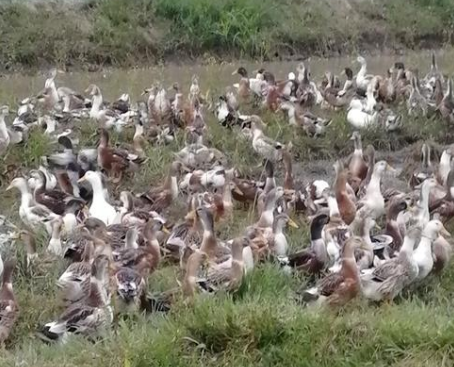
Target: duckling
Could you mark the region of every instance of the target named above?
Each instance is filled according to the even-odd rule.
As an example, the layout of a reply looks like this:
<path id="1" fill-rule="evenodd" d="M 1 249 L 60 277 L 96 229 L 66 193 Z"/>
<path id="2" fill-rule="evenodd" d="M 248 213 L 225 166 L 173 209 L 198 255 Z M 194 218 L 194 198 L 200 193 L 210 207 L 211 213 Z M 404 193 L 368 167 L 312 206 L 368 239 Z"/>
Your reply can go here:
<path id="1" fill-rule="evenodd" d="M 91 171 L 87 171 L 83 177 L 78 181 L 81 182 L 88 181 L 92 187 L 93 191 L 93 199 L 89 209 L 90 216 L 99 219 L 107 225 L 113 224 L 118 222 L 118 214 L 115 208 L 110 204 L 106 200 L 104 195 L 101 174 L 98 172 Z"/>
<path id="2" fill-rule="evenodd" d="M 354 253 L 355 248 L 361 244 L 361 239 L 357 237 L 352 237 L 346 241 L 342 255 L 342 265 L 340 271 L 335 273 L 330 274 L 318 282 L 315 287 L 304 291 L 303 296 L 303 300 L 319 306 L 325 304 L 331 307 L 337 307 L 345 305 L 359 294 L 361 288 L 359 274 L 356 264 Z"/>
<path id="3" fill-rule="evenodd" d="M 335 165 L 336 179 L 335 177 L 334 188 L 337 202 L 341 218 L 348 226 L 352 223 L 355 217 L 356 213 L 356 207 L 355 203 L 351 197 L 355 197 L 354 193 L 350 186 L 350 191 L 347 186 L 347 173 L 343 167 L 342 162 L 338 161 Z"/>
<path id="4" fill-rule="evenodd" d="M 4 343 L 9 337 L 19 315 L 19 306 L 17 302 L 13 288 L 12 276 L 16 263 L 13 259 L 5 262 L 2 277 L 2 285 L 0 293 L 0 343 Z"/>
<path id="5" fill-rule="evenodd" d="M 421 234 L 421 229 L 418 227 L 412 227 L 406 235 L 401 248 L 397 257 L 392 258 L 383 262 L 370 273 L 365 274 L 361 276 L 362 292 L 366 298 L 376 301 L 386 300 L 391 301 L 406 287 L 412 283 L 417 279 L 419 273 L 418 264 L 414 256 L 414 247 Z"/>
<path id="6" fill-rule="evenodd" d="M 180 162 L 174 161 L 171 165 L 168 176 L 166 178 L 162 186 L 153 188 L 148 191 L 148 192 L 138 195 L 138 200 L 142 205 L 151 207 L 150 209 L 159 213 L 166 209 L 177 198 L 179 193 L 177 180 L 180 169 L 182 166 Z"/>
<path id="7" fill-rule="evenodd" d="M 426 224 L 422 233 L 421 239 L 418 246 L 413 254 L 413 259 L 416 263 L 419 269 L 417 277 L 417 280 L 421 280 L 427 277 L 428 274 L 432 271 L 434 264 L 434 259 L 432 249 L 434 243 L 440 235 L 446 237 L 450 237 L 450 234 L 439 220 L 435 219 L 430 221 Z"/>
<path id="8" fill-rule="evenodd" d="M 309 249 L 305 249 L 289 255 L 287 261 L 286 261 L 289 266 L 312 274 L 317 274 L 323 271 L 328 261 L 328 255 L 325 243 L 322 237 L 322 232 L 324 227 L 329 221 L 329 216 L 325 214 L 320 214 L 313 219 L 310 226 L 310 232 L 311 240 Z"/>

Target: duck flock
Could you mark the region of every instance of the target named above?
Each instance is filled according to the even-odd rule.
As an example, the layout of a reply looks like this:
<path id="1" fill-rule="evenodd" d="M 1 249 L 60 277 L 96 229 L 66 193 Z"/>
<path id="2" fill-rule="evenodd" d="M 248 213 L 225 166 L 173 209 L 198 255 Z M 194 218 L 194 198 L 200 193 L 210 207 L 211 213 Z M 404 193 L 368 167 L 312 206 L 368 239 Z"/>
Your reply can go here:
<path id="1" fill-rule="evenodd" d="M 3 248 L 13 243 L 26 249 L 26 270 L 31 271 L 42 263 L 67 266 L 56 282 L 63 306 L 61 312 L 36 332 L 45 342 L 66 342 L 73 333 L 96 339 L 112 326 L 118 318 L 136 312 L 167 312 L 178 297 L 190 300 L 198 293 L 234 292 L 256 265 L 266 261 L 276 262 L 283 272 L 310 274 L 314 283 L 294 295 L 303 307 L 342 307 L 355 297 L 365 297 L 375 302 L 390 302 L 404 290 L 443 270 L 448 264 L 451 254 L 450 235 L 443 224 L 454 216 L 454 172 L 451 168 L 454 146 L 445 147 L 438 162 L 432 162 L 430 144 L 422 144 L 421 158 L 408 175 L 407 190 L 381 185 L 383 177 L 397 173 L 385 160 L 376 161 L 373 145 L 362 149 L 361 130 L 373 126 L 389 131 L 399 129 L 404 121 L 392 109 L 399 105 L 407 106 L 409 116 L 437 114 L 448 123 L 452 122 L 454 109 L 451 81 L 439 72 L 434 55 L 429 73 L 421 79 L 418 70 L 408 70 L 400 61 L 391 66 L 384 75 L 368 75 L 366 60 L 359 56 L 357 74 L 347 67 L 339 77 L 329 71 L 319 83 L 312 80 L 307 64 L 301 63 L 280 82 L 267 69 L 260 69 L 251 79 L 243 66 L 234 72 L 240 79 L 215 100 L 203 94 L 195 75 L 186 95 L 177 83 L 169 89 L 158 82 L 145 91 L 140 101 L 132 103 L 126 93 L 113 103 L 106 103 L 98 86 L 90 85 L 83 95 L 58 84 L 58 70 L 52 70 L 41 92 L 23 100 L 14 114 L 7 106 L 0 107 L 0 151 L 4 158 L 26 143 L 30 134 L 44 134 L 60 148 L 40 158 L 38 166 L 26 172 L 13 165 L 6 165 L 7 189 L 20 194 L 19 224 L 3 219 L 1 239 Z M 266 136 L 261 111 L 284 112 L 292 129 L 317 139 L 336 122 L 314 115 L 327 110 L 347 110 L 346 119 L 353 129 L 351 155 L 335 161 L 332 180 L 326 181 L 323 177 L 307 182 L 293 174 L 294 155 L 291 142 L 278 142 Z M 208 145 L 206 136 L 211 127 L 204 120 L 211 113 L 229 134 L 236 134 L 239 143 L 250 144 L 262 169 L 261 177 L 243 177 L 228 158 L 229 154 Z M 147 145 L 162 147 L 172 142 L 178 133 L 185 137 L 185 148 L 175 152 L 163 181 L 136 192 L 124 190 L 128 182 L 141 174 L 148 161 Z M 13 288 L 13 270 L 20 267 L 13 256 L 3 261 L 1 257 L 2 287 L 0 294 L 0 341 L 5 342 L 14 328 L 20 310 Z M 149 289 L 148 282 L 157 268 L 171 264 L 180 268 L 178 287 L 158 293 Z M 298 228 L 304 221 L 309 223 L 311 243 L 296 252 L 290 251 L 286 235 L 287 226 Z M 221 238 L 219 230 L 234 222 L 234 208 L 256 213 L 234 238 Z M 80 146 L 75 131 L 82 125 L 96 126 L 98 146 Z M 133 138 L 120 147 L 111 144 L 112 129 L 125 142 L 129 126 L 135 129 Z M 37 233 L 46 233 L 47 248 L 37 248 Z M 246 106 L 255 108 L 258 114 L 246 115 L 240 112 Z"/>

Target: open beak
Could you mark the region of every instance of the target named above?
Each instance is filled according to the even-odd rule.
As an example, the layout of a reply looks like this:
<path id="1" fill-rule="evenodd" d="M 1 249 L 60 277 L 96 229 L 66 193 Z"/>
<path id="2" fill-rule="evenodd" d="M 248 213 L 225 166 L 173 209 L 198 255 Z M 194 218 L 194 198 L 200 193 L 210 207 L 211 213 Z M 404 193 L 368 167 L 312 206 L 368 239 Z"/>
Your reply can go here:
<path id="1" fill-rule="evenodd" d="M 291 227 L 295 228 L 299 228 L 299 227 L 295 221 L 294 221 L 290 218 L 289 217 L 288 223 Z"/>

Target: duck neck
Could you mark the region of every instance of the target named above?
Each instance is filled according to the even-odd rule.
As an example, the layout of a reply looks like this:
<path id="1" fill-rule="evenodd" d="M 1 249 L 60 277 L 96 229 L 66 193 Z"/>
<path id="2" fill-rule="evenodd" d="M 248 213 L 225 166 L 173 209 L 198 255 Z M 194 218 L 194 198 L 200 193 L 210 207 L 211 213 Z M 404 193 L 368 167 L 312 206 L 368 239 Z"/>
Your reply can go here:
<path id="1" fill-rule="evenodd" d="M 423 209 L 428 211 L 429 209 L 429 199 L 431 187 L 428 184 L 424 184 L 421 189 L 421 193 L 420 204 Z"/>
<path id="2" fill-rule="evenodd" d="M 69 213 L 66 213 L 63 217 L 63 222 L 66 233 L 72 233 L 76 227 L 77 225 L 77 219 L 75 213 L 71 213 L 73 212 Z"/>
<path id="3" fill-rule="evenodd" d="M 29 190 L 28 186 L 24 183 L 24 184 L 19 187 L 18 187 L 20 191 L 21 195 L 21 206 L 25 207 L 29 207 L 31 206 L 33 202 L 33 198 L 32 195 Z"/>
<path id="4" fill-rule="evenodd" d="M 408 256 L 412 254 L 414 249 L 415 241 L 414 239 L 407 236 L 406 236 L 401 247 L 399 254 L 403 254 L 399 256 Z"/>
<path id="5" fill-rule="evenodd" d="M 366 61 L 361 61 L 361 67 L 359 71 L 358 72 L 357 77 L 364 78 L 366 76 L 367 72 L 367 65 Z"/>
<path id="6" fill-rule="evenodd" d="M 96 177 L 91 183 L 93 191 L 93 201 L 92 205 L 96 203 L 106 203 L 106 200 L 104 196 L 104 192 L 102 183 L 100 177 Z"/>
<path id="7" fill-rule="evenodd" d="M 90 117 L 94 118 L 95 116 L 96 118 L 99 113 L 101 108 L 101 106 L 103 102 L 103 98 L 101 94 L 99 93 L 97 94 L 95 94 L 92 99 L 92 105 L 90 113 Z"/>
<path id="8" fill-rule="evenodd" d="M 329 196 L 328 198 L 328 202 L 329 212 L 330 218 L 341 216 L 340 215 L 338 204 L 336 198 L 334 197 Z"/>
<path id="9" fill-rule="evenodd" d="M 6 137 L 8 136 L 8 131 L 6 125 L 5 118 L 4 114 L 0 113 L 0 131 L 3 136 Z"/>
<path id="10" fill-rule="evenodd" d="M 380 186 L 381 184 L 381 178 L 382 176 L 381 172 L 373 172 L 369 183 L 367 191 L 370 192 L 380 192 L 381 190 Z"/>

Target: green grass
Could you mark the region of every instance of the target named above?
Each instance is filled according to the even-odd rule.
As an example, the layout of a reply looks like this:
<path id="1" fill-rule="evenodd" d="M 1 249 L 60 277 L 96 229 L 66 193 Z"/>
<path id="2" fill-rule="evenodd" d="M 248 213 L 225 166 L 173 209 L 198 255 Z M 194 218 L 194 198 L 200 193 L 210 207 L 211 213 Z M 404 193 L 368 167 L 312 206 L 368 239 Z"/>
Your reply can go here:
<path id="1" fill-rule="evenodd" d="M 285 274 L 274 264 L 262 264 L 246 277 L 239 290 L 231 295 L 219 294 L 214 297 L 198 296 L 191 306 L 180 297 L 168 315 L 139 315 L 135 319 L 123 321 L 95 344 L 78 337 L 66 346 L 45 346 L 35 336 L 35 330 L 61 312 L 55 281 L 66 265 L 53 266 L 39 263 L 32 269 L 32 278 L 26 271 L 23 245 L 19 243 L 8 252 L 17 254 L 19 264 L 14 283 L 21 309 L 20 317 L 0 359 L 0 366 L 79 366 L 108 365 L 112 367 L 179 366 L 272 366 L 276 365 L 301 366 L 449 366 L 454 363 L 452 307 L 454 292 L 454 270 L 451 265 L 439 278 L 432 278 L 398 298 L 393 305 L 372 305 L 359 298 L 343 309 L 336 311 L 303 309 L 294 299 L 294 292 L 309 281 L 304 277 L 292 277 Z M 307 138 L 303 133 L 295 134 L 282 117 L 264 113 L 262 118 L 267 122 L 266 134 L 285 143 L 291 140 L 294 145 L 295 167 L 299 168 L 297 179 L 304 180 L 305 167 L 312 159 L 326 159 L 329 163 L 340 154 L 345 157 L 352 151 L 351 132 L 343 114 L 338 114 L 325 136 L 318 139 Z M 413 142 L 427 139 L 443 143 L 447 140 L 445 124 L 435 117 L 432 121 L 404 116 L 405 121 L 402 132 L 390 134 L 378 129 L 363 132 L 363 145 L 371 143 L 380 150 L 397 150 Z M 209 125 L 207 141 L 227 155 L 229 163 L 247 174 L 259 175 L 262 169 L 257 166 L 260 161 L 247 142 L 242 142 L 215 123 L 207 111 L 206 118 Z M 134 180 L 128 180 L 119 188 L 140 191 L 163 180 L 174 153 L 184 145 L 182 135 L 178 135 L 174 143 L 164 147 L 147 146 L 148 160 Z M 24 173 L 39 163 L 39 157 L 52 151 L 53 147 L 37 127 L 23 146 L 10 148 L 6 160 L 0 163 L 0 171 L 4 170 L 7 164 L 21 164 Z M 175 266 L 164 264 L 150 277 L 150 291 L 162 291 L 174 288 L 182 275 Z M 219 239 L 229 239 L 242 233 L 244 227 L 257 219 L 254 211 L 246 212 L 238 206 L 232 221 L 218 229 Z M 2 211 L 17 224 L 18 197 L 16 192 L 3 192 L 8 182 L 1 182 L 0 195 Z M 308 226 L 303 218 L 295 218 L 301 228 L 287 231 L 291 249 L 304 248 L 308 243 Z M 84 123 L 78 132 L 82 147 L 96 143 L 95 129 Z M 132 131 L 121 135 L 112 134 L 112 143 L 128 144 Z M 41 232 L 37 237 L 39 252 L 43 254 L 48 240 Z M 171 220 L 181 216 L 176 210 Z M 281 166 L 276 173 L 281 177 Z M 331 174 L 329 165 L 325 168 Z"/>
<path id="2" fill-rule="evenodd" d="M 123 66 L 127 67 L 178 59 L 182 57 L 213 59 L 242 57 L 266 60 L 276 57 L 343 54 L 383 47 L 394 49 L 425 47 L 432 48 L 451 42 L 454 22 L 452 1 L 447 0 L 427 1 L 385 0 L 381 1 L 361 0 L 346 0 L 333 2 L 328 0 L 285 0 L 278 2 L 270 0 L 155 0 L 86 0 L 72 4 L 57 0 L 49 3 L 45 1 L 34 3 L 3 1 L 0 5 L 1 18 L 0 23 L 0 66 L 4 69 L 34 68 L 56 64 L 62 67 L 81 67 L 90 68 L 108 65 Z"/>

